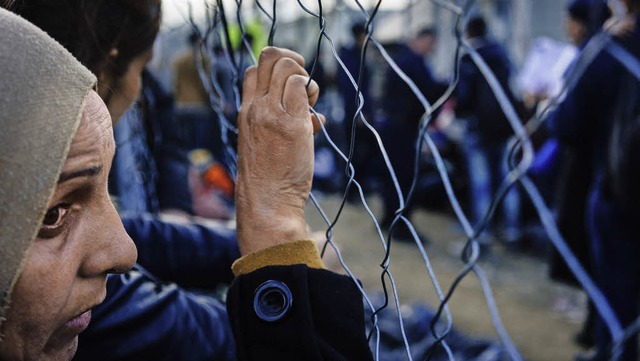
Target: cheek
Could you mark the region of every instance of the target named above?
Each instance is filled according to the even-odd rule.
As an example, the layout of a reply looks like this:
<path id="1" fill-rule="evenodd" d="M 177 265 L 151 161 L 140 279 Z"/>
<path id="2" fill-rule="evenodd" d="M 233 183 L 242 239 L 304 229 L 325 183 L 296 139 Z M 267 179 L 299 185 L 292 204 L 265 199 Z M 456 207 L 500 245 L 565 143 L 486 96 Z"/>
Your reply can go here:
<path id="1" fill-rule="evenodd" d="M 122 80 L 121 85 L 118 90 L 120 101 L 122 102 L 122 106 L 128 107 L 137 99 L 141 89 L 141 77 L 139 72 L 133 70 L 129 70 L 129 71 Z"/>
<path id="2" fill-rule="evenodd" d="M 134 73 L 128 76 L 127 89 L 128 87 L 127 92 L 132 103 L 134 101 L 138 98 L 142 85 L 140 72 L 134 72 Z"/>
<path id="3" fill-rule="evenodd" d="M 141 87 L 141 80 L 140 76 L 135 77 L 127 75 L 120 83 L 113 96 L 109 101 L 107 105 L 113 121 L 114 123 L 118 122 L 123 114 L 131 107 L 138 97 Z"/>
<path id="4" fill-rule="evenodd" d="M 0 359 L 18 359 L 17 355 L 24 355 L 36 359 L 41 359 L 53 334 L 63 321 L 66 308 L 71 295 L 73 280 L 73 272 L 66 272 L 62 267 L 66 262 L 59 258 L 40 241 L 36 241 L 28 251 L 23 270 L 14 288 L 11 299 L 11 303 L 6 316 L 7 320 L 3 323 L 0 330 L 3 335 L 3 340 L 0 344 Z M 68 352 L 73 345 L 67 345 L 60 352 Z"/>

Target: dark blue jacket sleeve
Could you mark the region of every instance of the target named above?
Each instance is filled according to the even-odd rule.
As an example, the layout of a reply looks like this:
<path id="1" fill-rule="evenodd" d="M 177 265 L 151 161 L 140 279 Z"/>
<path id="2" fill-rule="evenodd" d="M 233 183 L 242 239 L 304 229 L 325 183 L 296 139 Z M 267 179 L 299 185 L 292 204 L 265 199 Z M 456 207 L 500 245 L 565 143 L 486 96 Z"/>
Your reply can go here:
<path id="1" fill-rule="evenodd" d="M 173 282 L 184 288 L 214 289 L 219 283 L 230 283 L 233 278 L 231 271 L 231 265 L 240 255 L 237 243 L 235 229 L 224 227 L 215 228 L 197 224 L 190 224 L 186 225 L 162 221 L 152 216 L 140 215 L 123 215 L 122 220 L 127 232 L 133 239 L 138 249 L 138 263 L 159 279 L 166 282 Z"/>
<path id="2" fill-rule="evenodd" d="M 93 310 L 92 321 L 88 329 L 80 334 L 79 345 L 74 361 L 92 361 L 165 360 L 198 361 L 217 360 L 221 361 L 234 360 L 234 344 L 224 304 L 211 296 L 187 292 L 172 284 L 161 284 L 142 269 L 137 268 L 127 274 L 109 276 L 107 284 L 107 300 Z"/>
<path id="3" fill-rule="evenodd" d="M 350 360 L 367 361 L 372 359 L 365 333 L 362 296 L 355 284 L 350 278 L 325 270 L 313 269 L 303 265 L 266 267 L 235 279 L 228 293 L 228 311 L 237 346 L 237 355 L 239 361 L 258 360 L 303 360 L 307 361 L 320 360 Z M 274 281 L 288 289 L 289 293 L 276 290 L 269 295 L 262 286 L 273 284 Z M 271 314 L 280 314 L 279 319 L 271 321 L 264 320 L 264 313 Z M 291 306 L 281 311 L 286 303 Z"/>

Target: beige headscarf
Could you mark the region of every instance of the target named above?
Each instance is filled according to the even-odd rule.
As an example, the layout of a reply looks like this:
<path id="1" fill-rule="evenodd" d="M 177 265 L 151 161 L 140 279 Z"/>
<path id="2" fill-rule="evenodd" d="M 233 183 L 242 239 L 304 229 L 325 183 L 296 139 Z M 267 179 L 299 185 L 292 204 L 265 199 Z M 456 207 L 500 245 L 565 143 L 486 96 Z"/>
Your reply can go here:
<path id="1" fill-rule="evenodd" d="M 78 126 L 82 112 L 84 98 L 96 82 L 95 77 L 58 43 L 32 24 L 4 9 L 0 9 L 0 322 L 9 304 L 12 289 L 19 276 L 26 252 L 37 235 L 49 201 L 53 194 L 73 136 Z"/>

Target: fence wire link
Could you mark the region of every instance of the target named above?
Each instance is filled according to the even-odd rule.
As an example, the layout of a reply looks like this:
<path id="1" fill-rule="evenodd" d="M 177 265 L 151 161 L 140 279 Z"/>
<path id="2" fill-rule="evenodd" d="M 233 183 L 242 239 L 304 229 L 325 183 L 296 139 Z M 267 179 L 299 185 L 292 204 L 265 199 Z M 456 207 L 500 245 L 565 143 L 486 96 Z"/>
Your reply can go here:
<path id="1" fill-rule="evenodd" d="M 303 12 L 317 21 L 319 31 L 314 59 L 310 75 L 316 71 L 321 46 L 326 42 L 338 65 L 338 71 L 344 71 L 357 94 L 355 101 L 358 110 L 351 121 L 352 129 L 347 155 L 340 149 L 322 123 L 321 134 L 343 164 L 348 181 L 339 207 L 333 218 L 323 210 L 314 193 L 309 198 L 326 224 L 326 240 L 323 252 L 329 246 L 336 252 L 339 262 L 361 292 L 366 305 L 372 312 L 368 334 L 376 361 L 380 359 L 380 330 L 378 326 L 378 314 L 390 305 L 394 304 L 407 359 L 412 360 L 411 346 L 405 333 L 397 286 L 390 268 L 392 261 L 392 230 L 400 222 L 408 227 L 424 263 L 426 273 L 440 302 L 430 328 L 436 340 L 428 355 L 432 355 L 438 347 L 442 348 L 450 360 L 454 360 L 453 352 L 444 339 L 453 328 L 453 319 L 448 304 L 462 280 L 470 274 L 475 275 L 481 286 L 494 327 L 510 359 L 518 361 L 523 359 L 503 324 L 487 277 L 478 263 L 481 251 L 477 238 L 490 222 L 497 208 L 509 189 L 519 183 L 529 197 L 552 244 L 561 255 L 586 292 L 604 321 L 612 339 L 609 355 L 613 361 L 618 357 L 625 342 L 640 331 L 640 319 L 623 330 L 606 299 L 571 251 L 559 232 L 553 216 L 536 187 L 526 174 L 534 158 L 531 136 L 544 122 L 547 116 L 569 91 L 575 87 L 583 73 L 601 52 L 607 51 L 640 81 L 640 62 L 623 48 L 613 42 L 606 33 L 596 34 L 579 54 L 559 94 L 548 101 L 548 106 L 526 122 L 521 120 L 495 76 L 479 54 L 463 37 L 465 21 L 477 0 L 428 0 L 433 4 L 453 14 L 455 20 L 452 30 L 456 44 L 453 56 L 454 65 L 450 84 L 446 91 L 434 104 L 430 104 L 411 78 L 404 73 L 373 35 L 374 25 L 382 0 L 378 0 L 368 11 L 359 0 L 350 0 L 365 20 L 366 37 L 360 53 L 360 70 L 364 65 L 369 47 L 379 52 L 389 66 L 410 88 L 425 109 L 415 138 L 416 158 L 411 187 L 405 198 L 381 137 L 363 113 L 364 99 L 361 89 L 363 71 L 356 79 L 349 71 L 341 58 L 327 29 L 328 20 L 323 13 L 323 0 L 317 0 L 317 13 L 301 0 L 297 0 L 297 4 Z M 502 108 L 513 131 L 510 169 L 498 190 L 481 222 L 474 228 L 464 212 L 452 185 L 444 159 L 427 130 L 435 112 L 447 102 L 457 87 L 461 59 L 467 53 L 486 80 Z M 221 0 L 204 0 L 207 4 L 206 26 L 202 30 L 194 19 L 191 9 L 183 16 L 200 40 L 200 47 L 194 50 L 197 70 L 209 96 L 210 107 L 217 117 L 225 152 L 224 163 L 235 176 L 237 157 L 233 146 L 237 136 L 237 124 L 224 110 L 231 107 L 237 115 L 241 102 L 243 72 L 248 65 L 256 63 L 243 21 L 243 0 L 235 0 L 235 24 L 231 24 L 227 18 L 229 2 Z M 436 276 L 428 255 L 411 221 L 403 215 L 412 200 L 418 177 L 422 146 L 427 147 L 441 179 L 451 207 L 467 238 L 461 257 L 464 263 L 458 275 L 445 291 Z M 383 303 L 376 306 L 345 261 L 333 239 L 333 229 L 340 219 L 351 188 L 355 188 L 366 212 L 374 226 L 383 251 L 381 262 L 380 280 L 384 295 Z M 375 140 L 400 204 L 386 238 L 365 196 L 361 185 L 357 180 L 353 159 L 356 141 L 356 122 L 360 122 Z M 233 79 L 233 100 L 225 97 L 224 87 L 214 75 L 211 65 L 205 59 L 219 59 L 214 52 L 214 44 L 224 47 L 224 59 Z M 274 44 L 278 21 L 277 0 L 254 0 L 255 7 L 269 26 L 268 45 Z M 232 26 L 238 26 L 240 33 L 240 50 L 233 45 L 231 31 Z M 311 108 L 311 112 L 319 119 L 315 109 Z"/>

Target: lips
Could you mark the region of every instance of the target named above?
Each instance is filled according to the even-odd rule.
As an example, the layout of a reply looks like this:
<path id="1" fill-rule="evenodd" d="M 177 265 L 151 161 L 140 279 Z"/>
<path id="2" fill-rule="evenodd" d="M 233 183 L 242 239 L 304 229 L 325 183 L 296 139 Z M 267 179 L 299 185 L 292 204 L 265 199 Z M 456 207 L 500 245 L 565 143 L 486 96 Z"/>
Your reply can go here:
<path id="1" fill-rule="evenodd" d="M 72 318 L 67 320 L 63 325 L 59 327 L 55 333 L 54 339 L 65 342 L 64 340 L 70 340 L 74 339 L 90 325 L 92 314 L 92 309 L 104 301 L 106 297 L 106 287 L 102 291 L 101 297 L 93 303 L 88 303 L 84 311 L 78 314 Z"/>
<path id="2" fill-rule="evenodd" d="M 73 348 L 73 352 L 75 352 L 75 347 L 77 347 L 78 335 L 87 328 L 91 320 L 91 311 L 90 309 L 67 321 L 54 332 L 52 334 L 46 344 L 44 350 L 49 353 L 65 352 Z"/>
<path id="3" fill-rule="evenodd" d="M 91 320 L 91 310 L 89 310 L 71 319 L 64 324 L 64 326 L 66 333 L 73 334 L 77 335 L 83 331 L 87 328 Z"/>

